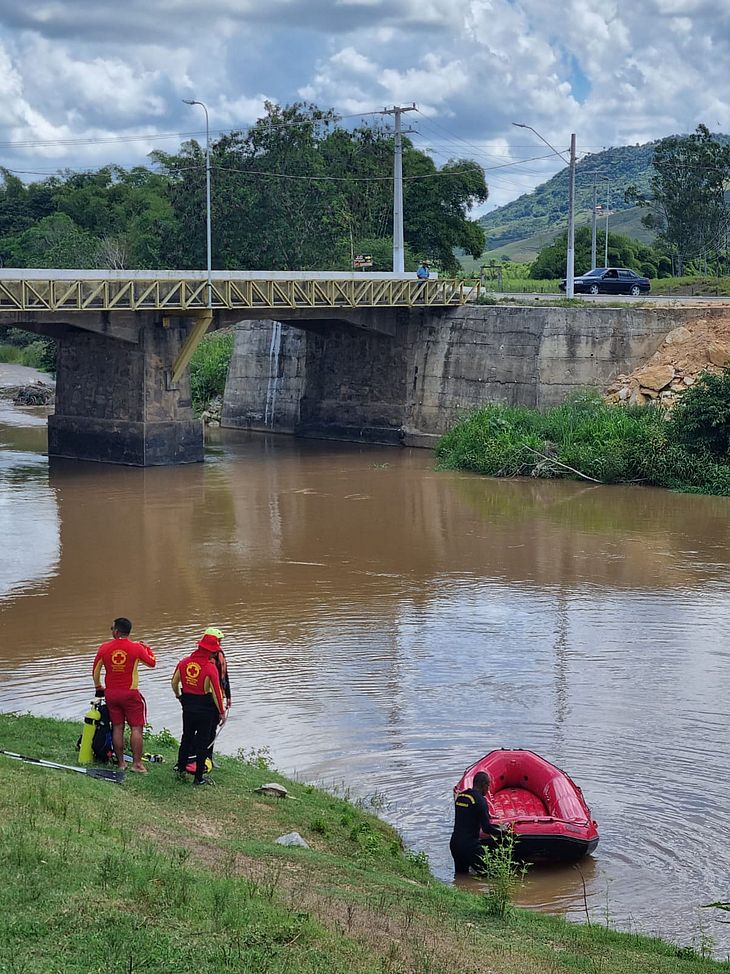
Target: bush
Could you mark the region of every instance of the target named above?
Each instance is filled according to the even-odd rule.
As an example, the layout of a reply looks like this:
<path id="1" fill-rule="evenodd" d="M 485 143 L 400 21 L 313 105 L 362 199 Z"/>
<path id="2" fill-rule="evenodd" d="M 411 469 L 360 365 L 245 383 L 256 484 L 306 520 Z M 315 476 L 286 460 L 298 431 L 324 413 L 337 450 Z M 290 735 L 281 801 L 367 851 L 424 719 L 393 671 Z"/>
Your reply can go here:
<path id="1" fill-rule="evenodd" d="M 573 397 L 567 402 L 544 412 L 526 408 L 489 405 L 472 413 L 441 439 L 436 452 L 441 468 L 466 469 L 493 476 L 529 476 L 545 478 L 590 478 L 605 484 L 639 482 L 683 491 L 730 496 L 730 465 L 727 451 L 730 432 L 722 417 L 730 414 L 716 383 L 711 384 L 716 393 L 709 408 L 704 397 L 705 411 L 701 415 L 716 422 L 708 434 L 706 427 L 693 428 L 691 442 L 681 439 L 688 436 L 686 418 L 667 420 L 663 411 L 654 406 L 624 407 L 608 404 L 597 394 L 589 391 Z"/>
<path id="2" fill-rule="evenodd" d="M 190 364 L 191 388 L 193 407 L 197 412 L 201 412 L 210 400 L 217 396 L 223 396 L 229 366 L 233 351 L 234 337 L 232 331 L 218 331 L 205 336 L 196 349 Z"/>
<path id="3" fill-rule="evenodd" d="M 671 435 L 676 442 L 686 445 L 689 449 L 705 453 L 717 460 L 727 462 L 730 457 L 730 367 L 725 367 L 720 375 L 703 373 L 698 382 L 684 393 L 673 411 L 670 426 Z"/>

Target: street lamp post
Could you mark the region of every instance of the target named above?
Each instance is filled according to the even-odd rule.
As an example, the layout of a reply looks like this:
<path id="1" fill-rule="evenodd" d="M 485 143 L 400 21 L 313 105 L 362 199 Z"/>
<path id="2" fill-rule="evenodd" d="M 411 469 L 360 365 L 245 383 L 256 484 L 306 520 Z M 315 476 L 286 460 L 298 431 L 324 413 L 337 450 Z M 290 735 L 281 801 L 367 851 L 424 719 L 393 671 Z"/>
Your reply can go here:
<path id="1" fill-rule="evenodd" d="M 566 296 L 572 298 L 574 294 L 574 261 L 575 229 L 574 219 L 575 201 L 576 137 L 574 132 L 571 136 L 569 163 L 569 189 L 568 212 L 568 231 L 566 269 Z M 558 156 L 565 160 L 565 154 L 557 149 L 550 143 L 535 129 L 528 124 L 512 122 L 517 127 L 529 129 Z"/>
<path id="2" fill-rule="evenodd" d="M 209 119 L 207 107 L 202 101 L 183 99 L 184 104 L 192 105 L 198 105 L 202 107 L 205 113 L 206 129 L 206 232 L 207 254 L 207 307 L 212 308 L 212 244 L 211 221 L 211 177 L 210 154 Z"/>

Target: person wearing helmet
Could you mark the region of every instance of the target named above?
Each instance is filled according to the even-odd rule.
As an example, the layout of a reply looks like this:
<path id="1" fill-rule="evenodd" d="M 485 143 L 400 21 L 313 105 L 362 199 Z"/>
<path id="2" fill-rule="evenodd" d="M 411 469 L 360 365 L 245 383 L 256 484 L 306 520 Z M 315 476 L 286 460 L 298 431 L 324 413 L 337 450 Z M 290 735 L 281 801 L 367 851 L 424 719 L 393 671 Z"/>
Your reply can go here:
<path id="1" fill-rule="evenodd" d="M 218 669 L 222 689 L 226 699 L 226 710 L 230 709 L 232 700 L 227 661 L 221 645 L 224 636 L 221 630 L 215 627 L 208 627 L 203 636 L 217 640 L 217 649 L 213 650 L 212 657 Z"/>
<path id="2" fill-rule="evenodd" d="M 172 678 L 172 689 L 183 708 L 183 728 L 176 767 L 178 773 L 184 774 L 191 754 L 195 756 L 194 786 L 210 783 L 204 776 L 207 755 L 218 724 L 225 722 L 226 714 L 218 669 L 212 658 L 212 654 L 220 643 L 216 637 L 205 633 L 195 651 L 178 663 Z"/>

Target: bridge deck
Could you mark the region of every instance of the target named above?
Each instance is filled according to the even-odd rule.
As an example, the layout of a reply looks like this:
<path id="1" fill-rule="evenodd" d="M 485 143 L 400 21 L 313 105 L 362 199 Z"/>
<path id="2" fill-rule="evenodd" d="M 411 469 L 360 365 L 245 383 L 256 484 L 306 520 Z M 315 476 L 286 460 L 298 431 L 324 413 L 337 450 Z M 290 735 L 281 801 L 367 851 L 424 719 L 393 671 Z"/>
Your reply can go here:
<path id="1" fill-rule="evenodd" d="M 439 307 L 465 304 L 471 290 L 461 282 L 443 279 L 418 280 L 394 275 L 336 274 L 292 274 L 253 272 L 214 272 L 211 283 L 211 304 L 214 310 L 348 308 Z M 61 311 L 200 311 L 208 307 L 208 283 L 205 275 L 198 272 L 143 271 L 127 272 L 17 270 L 3 269 L 0 273 L 0 311 L 18 312 Z"/>

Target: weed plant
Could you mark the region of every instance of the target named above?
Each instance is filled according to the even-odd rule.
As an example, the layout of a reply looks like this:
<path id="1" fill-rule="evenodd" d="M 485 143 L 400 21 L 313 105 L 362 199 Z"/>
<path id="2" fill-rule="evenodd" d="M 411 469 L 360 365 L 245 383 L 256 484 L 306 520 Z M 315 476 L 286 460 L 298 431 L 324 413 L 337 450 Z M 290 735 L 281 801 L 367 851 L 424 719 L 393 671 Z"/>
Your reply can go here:
<path id="1" fill-rule="evenodd" d="M 473 412 L 441 439 L 436 453 L 443 469 L 465 469 L 496 477 L 585 478 L 605 484 L 640 483 L 689 492 L 730 496 L 730 468 L 726 444 L 730 443 L 730 370 L 726 376 L 722 382 L 701 381 L 689 391 L 694 394 L 670 416 L 656 406 L 619 406 L 606 403 L 597 393 L 584 391 L 559 406 L 543 411 L 523 407 L 488 405 Z"/>
<path id="2" fill-rule="evenodd" d="M 480 872 L 486 882 L 487 888 L 484 894 L 484 903 L 487 915 L 503 919 L 507 917 L 513 910 L 514 897 L 527 871 L 527 866 L 515 858 L 515 838 L 512 832 L 506 832 L 502 839 L 495 845 L 484 850 Z"/>

